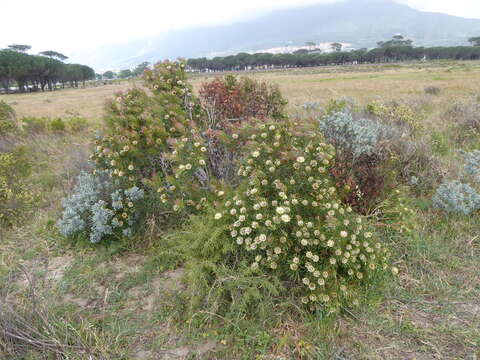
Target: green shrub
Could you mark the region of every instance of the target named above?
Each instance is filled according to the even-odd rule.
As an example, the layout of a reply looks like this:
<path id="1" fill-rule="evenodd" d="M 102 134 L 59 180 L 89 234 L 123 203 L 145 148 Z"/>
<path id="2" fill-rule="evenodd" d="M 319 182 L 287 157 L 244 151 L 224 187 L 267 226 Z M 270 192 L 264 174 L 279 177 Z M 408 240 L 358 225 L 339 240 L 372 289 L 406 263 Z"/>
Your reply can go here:
<path id="1" fill-rule="evenodd" d="M 30 171 L 30 164 L 26 158 L 23 148 L 18 148 L 13 151 L 8 153 L 4 153 L 0 152 L 0 225 L 5 226 L 10 226 L 19 223 L 28 213 L 33 208 L 34 202 L 34 194 L 27 181 Z"/>
<path id="2" fill-rule="evenodd" d="M 60 118 L 55 118 L 49 121 L 49 129 L 54 132 L 61 132 L 65 131 L 66 126 L 64 121 Z"/>
<path id="3" fill-rule="evenodd" d="M 12 131 L 16 128 L 16 118 L 14 109 L 4 101 L 0 101 L 0 134 L 1 134 Z"/>
<path id="4" fill-rule="evenodd" d="M 330 100 L 325 107 L 325 115 L 329 115 L 341 112 L 353 112 L 355 108 L 356 104 L 355 100 L 349 97 L 342 97 L 344 98 Z"/>
<path id="5" fill-rule="evenodd" d="M 62 118 L 58 118 L 38 117 L 28 116 L 29 117 L 24 117 L 21 121 L 23 125 L 23 130 L 28 133 L 38 133 L 59 132 L 63 132 L 68 128 L 65 122 Z"/>
<path id="6" fill-rule="evenodd" d="M 46 132 L 48 128 L 48 126 L 49 118 L 43 117 L 38 117 L 29 116 L 22 118 L 21 122 L 23 126 L 22 126 L 24 131 L 28 133 L 35 133 Z"/>
<path id="7" fill-rule="evenodd" d="M 433 151 L 440 155 L 445 155 L 448 153 L 449 149 L 449 145 L 445 136 L 439 132 L 433 131 L 430 136 L 431 140 L 431 143 Z"/>
<path id="8" fill-rule="evenodd" d="M 87 119 L 81 116 L 73 116 L 66 119 L 66 123 L 67 129 L 71 132 L 78 132 L 82 131 L 88 127 L 88 123 Z"/>
<path id="9" fill-rule="evenodd" d="M 367 104 L 365 111 L 368 113 L 374 115 L 380 119 L 384 123 L 391 126 L 395 126 L 395 127 L 409 130 L 412 134 L 416 134 L 423 129 L 422 121 L 423 115 L 418 113 L 415 109 L 405 104 L 394 103 L 386 104 L 378 102 Z"/>
<path id="10" fill-rule="evenodd" d="M 96 174 L 104 174 L 110 178 L 116 192 L 126 192 L 136 188 L 146 200 L 131 203 L 130 214 L 116 208 L 117 201 L 104 196 L 89 203 L 87 211 L 75 215 L 68 209 L 77 207 L 65 201 L 64 221 L 59 224 L 64 234 L 70 236 L 83 232 L 89 233 L 92 242 L 96 242 L 115 233 L 119 222 L 129 225 L 127 233 L 123 232 L 124 236 L 131 236 L 139 217 L 131 214 L 148 213 L 149 217 L 167 217 L 176 212 L 179 216 L 200 210 L 207 203 L 202 194 L 211 193 L 212 181 L 207 178 L 209 186 L 205 186 L 203 174 L 207 177 L 205 157 L 205 142 L 196 124 L 200 117 L 201 109 L 187 82 L 183 63 L 164 62 L 156 65 L 154 71 L 145 73 L 145 79 L 151 93 L 138 89 L 133 89 L 123 94 L 117 94 L 115 100 L 108 105 L 105 132 L 96 136 L 94 149 L 90 157 L 94 164 Z M 89 228 L 85 224 L 93 223 L 85 220 L 92 215 L 101 226 Z M 123 219 L 116 216 L 119 211 Z"/>
<path id="11" fill-rule="evenodd" d="M 215 210 L 212 206 L 204 215 L 193 216 L 185 227 L 166 236 L 177 244 L 182 244 L 182 249 L 174 249 L 178 252 L 182 251 L 188 260 L 185 266 L 185 281 L 187 285 L 186 297 L 185 301 L 188 305 L 188 316 L 197 315 L 205 309 L 209 313 L 225 316 L 237 324 L 245 318 L 266 318 L 265 314 L 271 314 L 271 304 L 282 295 L 286 296 L 286 289 L 278 278 L 271 274 L 258 272 L 258 269 L 252 269 L 249 263 L 242 254 L 242 249 L 229 239 L 227 224 L 214 219 Z"/>

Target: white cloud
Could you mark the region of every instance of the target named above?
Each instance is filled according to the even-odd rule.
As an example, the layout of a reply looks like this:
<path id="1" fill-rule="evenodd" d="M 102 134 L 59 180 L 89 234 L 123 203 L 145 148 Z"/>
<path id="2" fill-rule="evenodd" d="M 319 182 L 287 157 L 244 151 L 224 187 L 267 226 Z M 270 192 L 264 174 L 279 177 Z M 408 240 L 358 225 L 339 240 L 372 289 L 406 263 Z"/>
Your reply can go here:
<path id="1" fill-rule="evenodd" d="M 161 33 L 172 29 L 201 24 L 224 23 L 274 8 L 324 2 L 333 2 L 337 0 L 244 0 L 240 1 L 218 0 L 176 0 L 84 0 L 75 2 L 66 0 L 0 0 L 0 13 L 2 17 L 0 23 L 0 48 L 12 43 L 24 43 L 34 45 L 32 51 L 55 50 L 69 55 L 75 51 Z M 480 0 L 396 0 L 423 10 L 444 12 L 456 15 L 480 18 Z"/>
<path id="2" fill-rule="evenodd" d="M 67 53 L 83 48 L 87 48 L 104 44 L 116 43 L 191 25 L 229 22 L 236 18 L 272 8 L 322 2 L 332 2 L 336 0 L 244 0 L 240 1 L 212 0 L 185 0 L 181 1 L 163 0 L 84 0 L 77 2 L 62 0 L 0 0 L 0 13 L 2 17 L 0 24 L 0 48 L 12 43 L 24 43 L 34 45 L 34 52 L 50 49 Z"/>
<path id="3" fill-rule="evenodd" d="M 480 18 L 480 1 L 478 0 L 408 0 L 395 0 L 398 2 L 406 4 L 411 6 L 417 9 L 425 11 L 445 13 L 452 15 L 470 18 Z"/>

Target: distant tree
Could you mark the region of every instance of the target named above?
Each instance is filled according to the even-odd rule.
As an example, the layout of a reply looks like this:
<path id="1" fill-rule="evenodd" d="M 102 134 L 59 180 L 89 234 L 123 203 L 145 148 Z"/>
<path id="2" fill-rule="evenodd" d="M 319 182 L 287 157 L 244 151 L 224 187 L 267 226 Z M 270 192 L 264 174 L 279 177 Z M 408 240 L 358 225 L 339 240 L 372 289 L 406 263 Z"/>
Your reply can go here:
<path id="1" fill-rule="evenodd" d="M 94 78 L 95 75 L 94 70 L 87 66 L 78 64 L 65 64 L 57 58 L 62 58 L 59 53 L 52 54 L 48 53 L 40 55 L 30 55 L 25 52 L 30 46 L 25 45 L 11 45 L 8 49 L 0 50 L 0 88 L 3 88 L 7 93 L 11 91 L 13 86 L 17 87 L 19 92 L 34 91 L 43 91 L 47 88 L 52 91 L 56 88 L 56 84 L 60 82 L 64 85 L 69 82 L 72 87 L 78 87 L 78 82 L 82 81 L 85 85 L 85 81 Z"/>
<path id="2" fill-rule="evenodd" d="M 46 51 L 44 51 L 39 53 L 39 55 L 41 55 L 52 58 L 55 58 L 62 61 L 63 61 L 69 58 L 68 57 L 58 52 L 50 50 Z"/>
<path id="3" fill-rule="evenodd" d="M 23 52 L 25 52 L 31 49 L 31 47 L 30 45 L 16 44 L 11 44 L 13 45 L 8 45 L 8 48 L 14 51 Z"/>
<path id="4" fill-rule="evenodd" d="M 293 54 L 308 54 L 309 52 L 309 50 L 305 49 L 300 49 L 295 51 L 294 50 Z"/>
<path id="5" fill-rule="evenodd" d="M 98 73 L 95 73 L 95 79 L 98 80 L 102 80 L 102 75 Z"/>
<path id="6" fill-rule="evenodd" d="M 331 49 L 337 52 L 340 52 L 342 50 L 343 46 L 341 43 L 335 42 L 336 43 L 331 43 L 330 45 Z"/>
<path id="7" fill-rule="evenodd" d="M 109 70 L 109 71 L 104 72 L 102 75 L 102 76 L 104 79 L 108 79 L 110 80 L 115 78 L 116 77 L 116 73 L 113 73 L 115 72 Z"/>
<path id="8" fill-rule="evenodd" d="M 85 87 L 85 83 L 88 79 L 89 80 L 95 79 L 95 71 L 91 68 L 89 66 L 83 65 L 79 65 L 80 67 L 81 79 L 80 79 L 82 82 L 84 87 Z"/>
<path id="9" fill-rule="evenodd" d="M 476 37 L 472 37 L 467 40 L 473 45 L 471 46 L 480 46 L 480 36 Z"/>
<path id="10" fill-rule="evenodd" d="M 305 45 L 308 46 L 309 50 L 314 50 L 316 47 L 317 46 L 315 42 L 309 41 L 310 42 L 306 42 Z"/>
<path id="11" fill-rule="evenodd" d="M 142 62 L 141 64 L 137 65 L 135 69 L 133 70 L 132 74 L 137 77 L 142 75 L 145 70 L 146 69 L 147 69 L 150 63 L 148 62 Z"/>
<path id="12" fill-rule="evenodd" d="M 124 79 L 132 77 L 133 75 L 132 71 L 129 69 L 123 69 L 125 70 L 121 70 L 118 74 L 118 77 L 122 79 Z"/>
<path id="13" fill-rule="evenodd" d="M 408 39 L 406 39 L 401 35 L 394 35 L 391 40 L 385 41 L 380 41 L 376 44 L 380 47 L 400 46 L 412 46 L 413 41 Z"/>

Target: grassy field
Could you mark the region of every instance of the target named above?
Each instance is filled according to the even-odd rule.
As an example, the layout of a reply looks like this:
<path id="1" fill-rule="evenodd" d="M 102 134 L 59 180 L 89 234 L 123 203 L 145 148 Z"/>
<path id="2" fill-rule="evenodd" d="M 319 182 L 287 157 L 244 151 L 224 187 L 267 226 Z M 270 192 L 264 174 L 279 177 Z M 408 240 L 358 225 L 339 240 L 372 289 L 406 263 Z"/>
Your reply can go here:
<path id="1" fill-rule="evenodd" d="M 335 97 L 350 96 L 363 103 L 375 100 L 386 100 L 423 95 L 423 91 L 427 86 L 434 85 L 442 88 L 442 96 L 438 98 L 438 102 L 451 101 L 456 98 L 478 94 L 480 90 L 480 62 L 438 62 L 432 63 L 377 65 L 338 66 L 249 73 L 245 74 L 254 78 L 278 84 L 290 103 L 290 110 L 294 110 L 309 100 L 323 104 Z M 140 82 L 125 81 L 114 84 L 84 89 L 67 89 L 62 91 L 28 94 L 0 95 L 0 99 L 14 106 L 19 116 L 45 116 L 50 117 L 63 116 L 68 113 L 73 112 L 93 120 L 101 119 L 104 105 L 117 92 L 124 91 L 133 86 L 141 86 Z M 204 74 L 192 76 L 192 83 L 197 92 L 202 82 L 221 75 Z"/>
<path id="2" fill-rule="evenodd" d="M 37 194 L 37 211 L 19 226 L 0 232 L 0 293 L 3 298 L 14 299 L 22 316 L 15 321 L 46 328 L 51 336 L 35 348 L 26 346 L 26 354 L 16 359 L 270 359 L 399 359 L 461 359 L 476 360 L 480 354 L 480 218 L 478 214 L 467 217 L 440 215 L 429 207 L 430 194 L 411 199 L 419 218 L 417 230 L 408 239 L 393 237 L 387 239 L 394 249 L 395 265 L 401 270 L 398 279 L 385 283 L 384 288 L 368 295 L 368 304 L 329 321 L 312 316 L 300 318 L 279 308 L 273 308 L 270 317 L 262 323 L 244 320 L 234 323 L 219 316 L 216 322 L 198 325 L 197 319 L 185 319 L 182 315 L 184 286 L 182 282 L 183 262 L 168 250 L 176 235 L 162 233 L 151 224 L 152 230 L 140 247 L 129 248 L 114 246 L 94 249 L 61 241 L 54 226 L 61 207 L 60 199 L 68 194 L 76 175 L 85 163 L 93 129 L 102 117 L 104 103 L 116 92 L 127 89 L 131 82 L 99 87 L 32 94 L 4 95 L 0 98 L 13 106 L 19 117 L 32 116 L 62 117 L 69 113 L 77 113 L 89 119 L 90 125 L 82 131 L 57 134 L 34 134 L 17 141 L 29 149 L 35 163 L 31 183 Z M 293 115 L 303 112 L 301 105 L 308 101 L 326 105 L 331 99 L 348 96 L 363 104 L 376 100 L 408 103 L 423 113 L 423 138 L 433 146 L 445 177 L 453 176 L 460 166 L 458 149 L 480 149 L 479 135 L 460 141 L 451 114 L 453 104 L 465 104 L 480 95 L 480 63 L 435 63 L 298 69 L 248 74 L 255 78 L 278 84 L 289 103 L 289 112 Z M 194 75 L 192 81 L 197 91 L 203 81 L 213 78 L 209 75 Z M 438 95 L 425 94 L 424 88 L 434 85 L 441 89 Z M 7 311 L 0 307 L 0 326 Z M 68 339 L 72 347 L 65 349 L 60 345 Z M 57 355 L 69 352 L 70 358 Z"/>

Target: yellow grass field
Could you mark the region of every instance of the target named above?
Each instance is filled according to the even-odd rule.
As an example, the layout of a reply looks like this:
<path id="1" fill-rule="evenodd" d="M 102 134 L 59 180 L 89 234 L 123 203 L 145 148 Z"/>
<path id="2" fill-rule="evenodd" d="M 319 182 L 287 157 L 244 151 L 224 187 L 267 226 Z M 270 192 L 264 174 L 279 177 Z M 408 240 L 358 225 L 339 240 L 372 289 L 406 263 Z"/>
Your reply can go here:
<path id="1" fill-rule="evenodd" d="M 312 101 L 324 104 L 334 97 L 349 96 L 363 103 L 375 100 L 386 100 L 410 97 L 415 98 L 424 94 L 424 88 L 433 85 L 439 87 L 442 91 L 436 102 L 441 103 L 457 98 L 480 93 L 480 62 L 440 62 L 409 64 L 340 66 L 282 70 L 265 72 L 242 73 L 238 75 L 247 75 L 259 80 L 278 84 L 289 101 L 291 111 L 308 101 Z M 0 95 L 0 99 L 5 101 L 14 107 L 19 117 L 32 116 L 61 117 L 68 113 L 77 113 L 91 120 L 101 119 L 105 102 L 115 94 L 134 86 L 141 86 L 141 82 L 124 81 L 122 82 L 103 86 L 60 90 L 53 92 L 26 94 Z M 202 82 L 224 74 L 194 74 L 191 81 L 197 92 Z"/>

